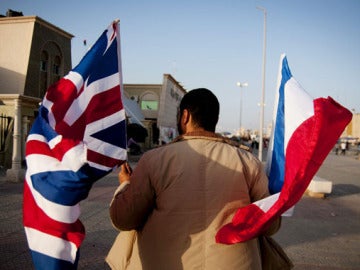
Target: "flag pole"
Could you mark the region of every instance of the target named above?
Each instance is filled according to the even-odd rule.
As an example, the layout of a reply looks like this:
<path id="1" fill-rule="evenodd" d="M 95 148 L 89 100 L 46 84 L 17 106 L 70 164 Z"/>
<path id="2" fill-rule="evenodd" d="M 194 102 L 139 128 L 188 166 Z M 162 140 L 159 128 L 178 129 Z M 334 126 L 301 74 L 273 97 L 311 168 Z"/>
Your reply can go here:
<path id="1" fill-rule="evenodd" d="M 125 134 L 126 150 L 128 146 L 128 141 L 126 129 L 127 129 L 126 110 L 127 110 L 126 106 L 123 100 L 124 95 L 123 80 L 122 68 L 121 55 L 121 42 L 120 31 L 120 27 L 119 22 L 120 24 L 120 19 L 116 18 L 118 19 L 114 19 L 112 23 L 113 27 L 115 27 L 117 38 L 116 42 L 117 42 L 118 68 L 120 91 L 121 95 L 121 101 L 123 105 L 125 113 Z M 128 155 L 126 155 L 126 161 L 128 161 Z"/>
<path id="2" fill-rule="evenodd" d="M 266 18 L 267 12 L 265 8 L 261 7 L 257 7 L 257 9 L 262 10 L 264 14 L 264 23 L 263 44 L 263 57 L 262 78 L 262 91 L 260 107 L 260 121 L 259 142 L 259 148 L 258 157 L 260 161 L 262 161 L 263 145 L 263 138 L 264 118 L 264 109 L 265 103 L 264 105 L 265 93 L 265 76 L 266 56 Z"/>
<path id="3" fill-rule="evenodd" d="M 275 98 L 273 110 L 273 117 L 271 123 L 271 133 L 269 142 L 265 169 L 266 167 L 266 174 L 269 175 L 271 167 L 272 158 L 271 158 L 273 150 L 274 140 L 274 135 L 276 123 L 276 119 L 278 104 L 279 94 L 279 90 L 281 82 L 281 77 L 282 61 L 285 56 L 285 52 L 280 55 L 280 58 L 276 85 Z"/>

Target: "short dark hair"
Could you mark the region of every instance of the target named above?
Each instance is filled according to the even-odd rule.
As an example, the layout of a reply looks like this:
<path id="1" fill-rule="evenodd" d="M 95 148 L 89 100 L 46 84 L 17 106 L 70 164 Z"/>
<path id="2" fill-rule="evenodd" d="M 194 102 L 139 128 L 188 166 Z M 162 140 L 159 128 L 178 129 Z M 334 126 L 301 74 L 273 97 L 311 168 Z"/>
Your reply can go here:
<path id="1" fill-rule="evenodd" d="M 190 91 L 184 95 L 180 103 L 179 109 L 182 115 L 183 110 L 187 109 L 191 115 L 195 126 L 204 128 L 205 130 L 215 132 L 216 125 L 218 121 L 219 115 L 219 108 L 220 106 L 217 97 L 209 90 L 205 88 L 199 88 Z"/>

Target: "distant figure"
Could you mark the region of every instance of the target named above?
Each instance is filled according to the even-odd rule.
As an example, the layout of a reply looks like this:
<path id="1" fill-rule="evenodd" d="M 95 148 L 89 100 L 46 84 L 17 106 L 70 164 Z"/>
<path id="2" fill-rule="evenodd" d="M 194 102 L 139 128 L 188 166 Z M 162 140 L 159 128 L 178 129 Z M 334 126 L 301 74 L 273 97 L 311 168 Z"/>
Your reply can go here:
<path id="1" fill-rule="evenodd" d="M 346 142 L 342 141 L 340 145 L 341 149 L 341 154 L 344 155 L 346 154 Z"/>
<path id="2" fill-rule="evenodd" d="M 131 137 L 128 141 L 128 147 L 130 150 L 130 154 L 137 155 L 141 154 L 141 148 L 139 144 Z"/>
<path id="3" fill-rule="evenodd" d="M 338 155 L 339 153 L 339 149 L 340 147 L 338 141 L 335 146 L 335 154 Z"/>

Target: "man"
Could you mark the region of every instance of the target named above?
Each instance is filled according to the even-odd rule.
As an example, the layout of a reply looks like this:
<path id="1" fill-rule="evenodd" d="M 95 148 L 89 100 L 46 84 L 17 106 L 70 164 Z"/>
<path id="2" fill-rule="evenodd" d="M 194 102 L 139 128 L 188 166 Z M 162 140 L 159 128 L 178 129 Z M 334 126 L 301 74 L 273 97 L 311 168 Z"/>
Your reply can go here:
<path id="1" fill-rule="evenodd" d="M 346 155 L 346 142 L 345 141 L 341 141 L 341 145 L 340 143 L 341 149 L 341 153 L 342 155 Z"/>
<path id="2" fill-rule="evenodd" d="M 235 146 L 224 138 L 216 135 L 215 130 L 219 114 L 219 104 L 215 95 L 207 89 L 196 89 L 187 93 L 181 101 L 178 116 L 178 128 L 180 135 L 174 142 L 145 153 L 133 173 L 127 163 L 123 165 L 119 176 L 120 186 L 115 193 L 110 209 L 110 216 L 115 227 L 122 231 L 119 236 L 123 235 L 123 239 L 118 250 L 113 251 L 113 255 L 122 258 L 123 269 L 153 269 L 157 270 L 198 269 L 238 269 L 262 269 L 257 238 L 247 242 L 231 245 L 216 244 L 215 235 L 219 228 L 230 221 L 238 208 L 268 196 L 268 181 L 260 161 L 250 153 Z M 268 229 L 268 234 L 279 230 L 279 221 Z M 136 238 L 131 236 L 131 231 L 136 229 Z"/>

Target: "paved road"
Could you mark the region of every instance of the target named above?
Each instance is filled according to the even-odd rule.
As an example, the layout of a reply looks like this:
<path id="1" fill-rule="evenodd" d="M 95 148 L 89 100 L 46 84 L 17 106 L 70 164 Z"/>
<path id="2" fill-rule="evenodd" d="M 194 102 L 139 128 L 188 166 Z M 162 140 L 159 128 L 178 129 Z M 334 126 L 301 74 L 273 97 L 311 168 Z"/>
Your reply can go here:
<path id="1" fill-rule="evenodd" d="M 318 199 L 304 196 L 296 206 L 294 216 L 290 218 L 283 218 L 283 224 L 281 229 L 275 238 L 280 242 L 294 262 L 296 270 L 306 269 L 321 270 L 360 269 L 360 161 L 355 159 L 354 156 L 347 157 L 330 154 L 316 175 L 333 182 L 333 190 L 331 194 L 324 199 Z"/>
<path id="2" fill-rule="evenodd" d="M 294 216 L 290 218 L 284 218 L 282 228 L 275 237 L 282 245 L 295 264 L 294 270 L 307 269 L 312 270 L 329 270 L 360 269 L 360 161 L 351 156 L 338 156 L 330 154 L 319 171 L 317 175 L 333 182 L 333 192 L 323 200 L 304 196 L 296 206 Z M 81 249 L 81 255 L 78 269 L 94 270 L 101 269 L 109 269 L 103 261 L 117 233 L 111 226 L 108 215 L 108 204 L 117 185 L 116 173 L 112 174 L 97 182 L 92 189 L 88 198 L 81 205 L 82 213 L 81 218 L 86 228 L 87 234 Z M 0 270 L 34 269 L 30 257 L 22 225 L 22 183 L 9 183 L 2 177 L 0 184 Z"/>

